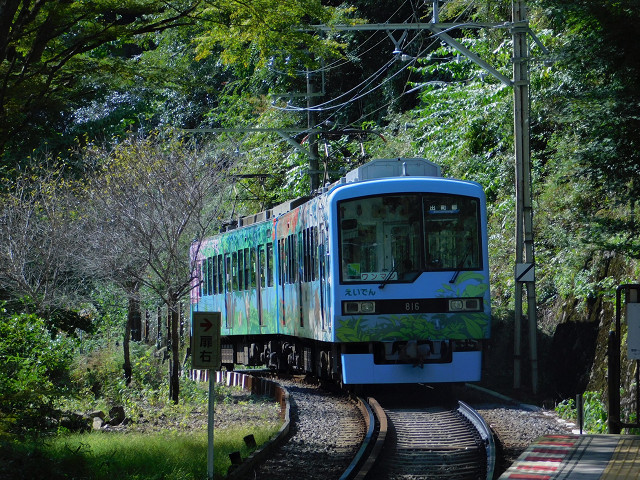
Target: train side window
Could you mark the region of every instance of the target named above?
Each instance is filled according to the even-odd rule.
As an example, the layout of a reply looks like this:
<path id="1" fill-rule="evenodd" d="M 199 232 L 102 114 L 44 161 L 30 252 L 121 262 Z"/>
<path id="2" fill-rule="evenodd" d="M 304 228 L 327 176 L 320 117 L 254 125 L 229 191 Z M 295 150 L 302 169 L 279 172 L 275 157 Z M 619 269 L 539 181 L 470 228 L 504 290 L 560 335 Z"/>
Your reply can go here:
<path id="1" fill-rule="evenodd" d="M 203 295 L 203 280 L 202 276 L 203 268 L 203 261 L 197 263 L 197 267 L 196 276 L 198 280 L 198 293 L 201 298 Z"/>
<path id="2" fill-rule="evenodd" d="M 296 282 L 297 263 L 296 260 L 296 238 L 294 234 L 290 234 L 287 238 L 288 242 L 288 283 L 292 284 Z"/>
<path id="3" fill-rule="evenodd" d="M 209 259 L 205 258 L 202 263 L 202 295 L 204 296 L 208 295 L 208 260 Z"/>
<path id="4" fill-rule="evenodd" d="M 325 224 L 321 223 L 318 230 L 318 261 L 319 265 L 318 274 L 318 278 L 321 280 L 326 279 L 328 254 L 328 247 L 326 249 L 323 235 L 325 230 Z"/>
<path id="5" fill-rule="evenodd" d="M 264 289 L 267 285 L 266 282 L 267 276 L 266 272 L 267 268 L 266 261 L 266 256 L 265 245 L 259 245 L 258 250 L 258 265 L 260 276 L 260 287 Z"/>
<path id="6" fill-rule="evenodd" d="M 244 255 L 242 249 L 237 252 L 238 257 L 238 261 L 237 278 L 238 279 L 237 288 L 238 291 L 242 291 L 244 288 Z"/>
<path id="7" fill-rule="evenodd" d="M 257 281 L 256 277 L 257 273 L 257 253 L 256 249 L 252 248 L 250 249 L 246 249 L 247 254 L 250 256 L 250 287 L 255 289 L 257 285 Z"/>
<path id="8" fill-rule="evenodd" d="M 213 269 L 214 259 L 213 257 L 209 257 L 208 262 L 208 279 L 207 283 L 208 295 L 213 295 Z"/>
<path id="9" fill-rule="evenodd" d="M 233 251 L 235 252 L 232 252 L 232 262 L 231 271 L 232 281 L 231 290 L 234 291 L 238 291 L 238 256 L 237 251 Z"/>
<path id="10" fill-rule="evenodd" d="M 209 295 L 209 258 L 205 258 L 203 262 L 203 295 Z"/>
<path id="11" fill-rule="evenodd" d="M 308 228 L 305 230 L 304 241 L 304 250 L 305 266 L 304 264 L 305 272 L 305 281 L 309 282 L 312 280 L 313 274 L 312 275 L 313 269 L 312 254 L 313 250 L 312 245 L 312 228 Z"/>
<path id="12" fill-rule="evenodd" d="M 242 250 L 239 254 L 244 256 L 243 266 L 244 268 L 244 273 L 243 277 L 244 279 L 244 283 L 241 289 L 248 290 L 251 283 L 250 274 L 251 268 L 251 264 L 250 249 L 246 247 L 243 252 Z"/>
<path id="13" fill-rule="evenodd" d="M 231 259 L 228 253 L 224 257 L 225 271 L 225 275 L 226 283 L 225 281 L 226 288 L 226 292 L 230 292 L 232 289 L 232 276 Z"/>
<path id="14" fill-rule="evenodd" d="M 301 243 L 298 235 L 294 234 L 292 239 L 293 241 L 293 261 L 294 259 L 293 268 L 293 282 L 296 283 L 300 280 L 300 265 L 302 261 L 301 254 Z"/>
<path id="15" fill-rule="evenodd" d="M 311 251 L 310 250 L 310 228 L 308 228 L 303 231 L 303 249 L 303 281 L 308 282 L 311 280 L 311 273 L 310 264 L 311 266 L 310 255 Z"/>
<path id="16" fill-rule="evenodd" d="M 293 246 L 292 250 L 292 258 L 293 262 L 292 269 L 292 283 L 298 282 L 299 270 L 298 266 L 299 266 L 298 242 L 298 237 L 294 234 L 292 237 L 292 242 Z"/>
<path id="17" fill-rule="evenodd" d="M 269 242 L 266 246 L 266 264 L 267 270 L 266 274 L 267 278 L 267 286 L 272 288 L 273 284 L 273 264 L 274 258 L 273 247 L 273 243 Z"/>
<path id="18" fill-rule="evenodd" d="M 218 293 L 224 293 L 224 266 L 223 257 L 222 255 L 218 255 L 217 259 L 218 263 L 218 283 L 219 289 Z"/>
<path id="19" fill-rule="evenodd" d="M 317 244 L 316 239 L 317 231 L 317 227 L 313 226 L 310 230 L 310 272 L 311 276 L 310 280 L 315 281 L 317 277 L 316 271 L 317 269 Z"/>
<path id="20" fill-rule="evenodd" d="M 314 231 L 314 227 L 310 227 L 309 230 L 308 240 L 309 260 L 309 281 L 315 281 L 315 273 L 314 271 L 315 267 L 315 263 L 314 259 L 315 253 Z"/>
<path id="21" fill-rule="evenodd" d="M 278 249 L 279 259 L 277 263 L 279 283 L 280 285 L 284 285 L 285 275 L 285 239 L 278 239 Z"/>
<path id="22" fill-rule="evenodd" d="M 307 229 L 303 229 L 298 235 L 299 240 L 298 241 L 301 248 L 302 255 L 300 268 L 301 270 L 301 281 L 306 282 L 307 280 Z"/>
<path id="23" fill-rule="evenodd" d="M 287 276 L 286 283 L 293 284 L 293 266 L 294 268 L 293 259 L 293 254 L 294 256 L 293 247 L 293 236 L 289 235 L 287 238 L 286 248 L 287 252 Z"/>
<path id="24" fill-rule="evenodd" d="M 218 285 L 217 260 L 217 256 L 214 255 L 214 256 L 210 258 L 211 273 L 212 283 L 212 292 L 210 292 L 214 295 L 218 293 Z"/>
<path id="25" fill-rule="evenodd" d="M 289 284 L 292 283 L 292 249 L 291 234 L 285 239 L 285 248 L 286 254 L 285 252 L 286 264 L 286 274 L 285 283 Z"/>

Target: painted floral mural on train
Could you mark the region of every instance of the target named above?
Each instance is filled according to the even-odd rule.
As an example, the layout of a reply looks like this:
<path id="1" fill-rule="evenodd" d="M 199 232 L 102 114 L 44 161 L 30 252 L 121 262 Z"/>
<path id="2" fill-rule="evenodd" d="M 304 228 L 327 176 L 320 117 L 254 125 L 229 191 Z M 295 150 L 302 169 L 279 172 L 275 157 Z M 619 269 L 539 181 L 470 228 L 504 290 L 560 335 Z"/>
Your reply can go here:
<path id="1" fill-rule="evenodd" d="M 469 312 L 462 314 L 450 314 L 446 313 L 430 314 L 410 314 L 392 315 L 371 317 L 367 316 L 355 316 L 338 320 L 336 336 L 339 341 L 352 342 L 358 342 L 375 340 L 382 341 L 410 340 L 418 338 L 434 340 L 453 339 L 461 340 L 468 339 L 480 339 L 489 338 L 490 330 L 490 318 L 485 312 Z M 453 284 L 444 284 L 437 291 L 439 298 L 457 298 L 482 297 L 485 302 L 489 302 L 489 292 L 488 283 L 483 274 L 475 272 L 462 272 Z"/>

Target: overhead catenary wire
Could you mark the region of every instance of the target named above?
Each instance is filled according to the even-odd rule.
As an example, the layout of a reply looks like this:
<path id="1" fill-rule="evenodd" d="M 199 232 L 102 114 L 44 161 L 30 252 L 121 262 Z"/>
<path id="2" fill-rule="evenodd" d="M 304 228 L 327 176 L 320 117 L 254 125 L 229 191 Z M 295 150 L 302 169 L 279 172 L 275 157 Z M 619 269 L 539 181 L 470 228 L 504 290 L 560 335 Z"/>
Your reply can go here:
<path id="1" fill-rule="evenodd" d="M 435 42 L 438 42 L 438 34 L 434 34 L 428 45 L 423 48 L 423 42 L 412 60 L 377 85 L 368 88 L 374 82 L 387 72 L 396 62 L 398 57 L 391 59 L 360 83 L 337 97 L 311 107 L 300 107 L 294 106 L 280 107 L 272 104 L 272 108 L 283 111 L 296 112 L 314 111 L 319 112 L 332 112 L 325 118 L 325 122 L 336 116 L 340 111 L 350 105 L 375 92 L 391 81 L 408 68 L 416 64 L 417 57 L 421 56 L 431 48 Z M 409 94 L 427 85 L 436 85 L 432 82 L 424 82 L 418 85 L 414 85 L 410 88 L 411 83 L 407 82 L 400 96 Z M 374 113 L 386 108 L 398 98 L 396 98 L 368 113 L 360 116 L 359 120 L 349 123 L 352 125 L 357 124 Z M 464 11 L 460 12 L 452 22 L 457 22 L 463 17 L 477 4 L 477 0 L 472 0 L 466 7 Z M 438 33 L 444 33 L 454 29 L 468 27 L 475 27 L 479 25 L 472 23 L 456 24 Z M 382 42 L 389 40 L 385 38 L 376 43 L 364 52 L 359 52 L 356 58 L 360 58 L 365 53 L 370 51 Z M 405 49 L 418 39 L 424 39 L 423 35 L 417 34 L 404 47 Z M 334 67 L 323 66 L 313 72 L 321 72 L 325 69 Z M 343 65 L 347 60 L 341 60 L 330 65 Z M 373 40 L 374 34 L 365 39 L 365 43 Z M 494 27 L 501 28 L 507 24 Z M 412 18 L 415 18 L 415 13 Z"/>
<path id="2" fill-rule="evenodd" d="M 369 85 L 390 68 L 396 62 L 395 58 L 389 61 L 365 80 L 348 91 L 332 99 L 312 107 L 297 107 L 293 106 L 281 107 L 273 107 L 284 111 L 315 111 L 319 112 L 339 109 L 368 95 L 374 92 L 396 77 L 396 76 L 414 63 L 412 62 L 403 67 L 378 85 L 363 93 L 362 89 Z M 466 24 L 457 24 L 434 34 L 434 39 L 430 46 L 437 41 L 438 34 L 442 34 L 454 29 L 465 27 L 476 26 L 473 22 Z M 355 92 L 355 96 L 344 102 L 336 105 L 332 105 L 337 101 Z M 418 52 L 417 56 L 420 56 L 429 49 L 425 48 Z M 409 42 L 407 46 L 420 36 L 418 35 Z M 472 7 L 468 6 L 465 12 Z M 495 28 L 503 27 L 501 26 Z"/>

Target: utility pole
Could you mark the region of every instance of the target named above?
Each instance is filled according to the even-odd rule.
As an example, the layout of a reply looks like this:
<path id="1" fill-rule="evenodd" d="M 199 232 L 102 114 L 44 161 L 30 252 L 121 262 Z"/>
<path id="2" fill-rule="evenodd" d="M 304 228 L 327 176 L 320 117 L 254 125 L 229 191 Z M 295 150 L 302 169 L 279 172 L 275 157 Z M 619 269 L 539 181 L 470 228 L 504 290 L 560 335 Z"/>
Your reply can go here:
<path id="1" fill-rule="evenodd" d="M 307 68 L 306 78 L 307 90 L 307 115 L 308 129 L 312 132 L 309 136 L 309 163 L 310 191 L 313 192 L 319 188 L 319 165 L 318 142 L 318 134 L 313 131 L 316 127 L 316 116 L 314 108 L 314 87 L 310 72 Z"/>
<path id="2" fill-rule="evenodd" d="M 516 178 L 516 251 L 515 284 L 514 353 L 514 388 L 521 388 L 521 325 L 523 318 L 523 286 L 527 293 L 529 350 L 531 366 L 531 384 L 533 394 L 537 393 L 538 383 L 537 333 L 536 297 L 535 292 L 535 267 L 533 237 L 533 217 L 531 176 L 529 98 L 529 69 L 528 24 L 526 20 L 526 6 L 524 0 L 512 0 L 512 34 L 514 49 L 513 66 L 515 164 Z"/>

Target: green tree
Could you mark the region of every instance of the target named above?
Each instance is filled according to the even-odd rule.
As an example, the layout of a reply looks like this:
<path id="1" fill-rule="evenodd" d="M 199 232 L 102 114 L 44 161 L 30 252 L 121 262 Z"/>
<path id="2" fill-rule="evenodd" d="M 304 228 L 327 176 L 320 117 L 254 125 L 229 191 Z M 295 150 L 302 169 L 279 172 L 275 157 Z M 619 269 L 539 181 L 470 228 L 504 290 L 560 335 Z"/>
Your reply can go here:
<path id="1" fill-rule="evenodd" d="M 637 114 L 640 96 L 637 86 L 640 82 L 640 44 L 629 39 L 637 38 L 640 28 L 634 20 L 640 13 L 640 5 L 636 2 L 606 0 L 588 1 L 540 0 L 554 28 L 563 37 L 556 47 L 558 59 L 554 67 L 556 82 L 545 90 L 545 97 L 541 99 L 547 111 L 552 133 L 549 138 L 546 158 L 555 169 L 554 177 L 558 183 L 564 183 L 581 226 L 580 236 L 597 247 L 620 252 L 635 258 L 640 258 L 640 228 L 636 217 L 638 199 L 640 195 L 640 118 Z"/>
<path id="2" fill-rule="evenodd" d="M 144 51 L 155 48 L 151 34 L 191 23 L 191 18 L 201 2 L 181 1 L 169 3 L 153 0 L 129 0 L 117 2 L 102 0 L 89 2 L 74 0 L 46 0 L 35 2 L 24 0 L 6 0 L 0 6 L 0 153 L 5 154 L 7 150 L 23 152 L 38 146 L 42 138 L 48 138 L 51 144 L 57 143 L 72 121 L 74 110 L 88 105 L 103 93 L 102 84 L 112 85 L 122 78 L 131 78 L 136 64 L 134 57 Z"/>
<path id="3" fill-rule="evenodd" d="M 220 57 L 223 62 L 247 66 L 251 64 L 264 65 L 270 62 L 281 69 L 288 70 L 304 65 L 308 66 L 315 65 L 316 59 L 335 55 L 339 52 L 341 44 L 330 36 L 321 37 L 309 27 L 313 24 L 328 24 L 345 21 L 352 8 L 339 8 L 324 6 L 320 0 L 254 0 L 247 2 L 232 0 L 206 0 L 201 19 L 207 29 L 196 39 L 198 58 L 207 57 L 222 47 Z"/>
<path id="4" fill-rule="evenodd" d="M 51 413 L 53 400 L 64 392 L 69 386 L 68 374 L 72 358 L 74 343 L 70 338 L 64 335 L 52 336 L 43 319 L 33 314 L 10 314 L 3 305 L 0 305 L 0 377 L 0 434 L 6 430 L 32 428 L 42 424 L 43 416 Z"/>

